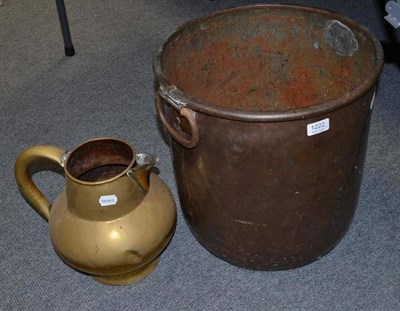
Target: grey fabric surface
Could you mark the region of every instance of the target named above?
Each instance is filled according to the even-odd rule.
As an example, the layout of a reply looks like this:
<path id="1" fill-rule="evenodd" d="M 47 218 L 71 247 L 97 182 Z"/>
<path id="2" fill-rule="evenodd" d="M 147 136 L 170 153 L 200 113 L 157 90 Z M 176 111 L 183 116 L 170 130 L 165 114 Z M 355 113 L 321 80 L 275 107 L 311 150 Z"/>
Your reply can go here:
<path id="1" fill-rule="evenodd" d="M 0 216 L 0 310 L 400 310 L 400 165 L 400 136 L 399 65 L 392 62 L 400 59 L 400 48 L 391 50 L 381 78 L 375 102 L 363 182 L 357 212 L 349 232 L 338 246 L 323 258 L 307 266 L 295 270 L 275 272 L 255 272 L 237 268 L 216 258 L 201 247 L 190 233 L 180 211 L 168 145 L 156 118 L 154 106 L 154 82 L 151 64 L 155 52 L 164 38 L 185 21 L 228 7 L 262 2 L 250 1 L 193 1 L 175 0 L 153 1 L 135 0 L 66 1 L 67 9 L 76 55 L 70 58 L 64 56 L 62 39 L 54 1 L 4 0 L 0 10 Z M 49 240 L 48 225 L 25 201 L 18 190 L 13 175 L 14 161 L 21 151 L 33 145 L 48 144 L 71 148 L 87 139 L 102 136 L 120 137 L 134 144 L 138 150 L 156 153 L 160 158 L 160 176 L 170 187 L 178 203 L 178 225 L 173 240 L 162 256 L 160 264 L 152 274 L 138 283 L 123 287 L 104 286 L 65 265 L 55 253 Z M 382 1 L 290 1 L 289 2 L 317 6 L 340 12 L 364 24 L 380 39 L 388 43 L 399 37 L 383 20 Z M 38 172 L 34 179 L 48 197 L 54 199 L 64 184 L 63 177 L 50 172 Z"/>

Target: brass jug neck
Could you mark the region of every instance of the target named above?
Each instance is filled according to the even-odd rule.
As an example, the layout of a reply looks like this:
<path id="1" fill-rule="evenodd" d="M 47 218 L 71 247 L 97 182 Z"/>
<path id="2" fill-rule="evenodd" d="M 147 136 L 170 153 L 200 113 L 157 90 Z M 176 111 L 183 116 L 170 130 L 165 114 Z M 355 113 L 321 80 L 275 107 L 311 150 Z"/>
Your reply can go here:
<path id="1" fill-rule="evenodd" d="M 71 151 L 63 162 L 66 179 L 66 194 L 68 209 L 74 214 L 86 219 L 104 221 L 120 217 L 133 210 L 143 199 L 149 188 L 149 169 L 159 160 L 154 156 L 143 154 L 137 154 L 131 145 L 119 139 L 107 138 L 100 138 L 83 143 Z"/>
<path id="2" fill-rule="evenodd" d="M 67 207 L 71 213 L 81 218 L 93 221 L 108 221 L 117 219 L 131 212 L 141 203 L 145 196 L 139 187 L 137 187 L 127 175 L 125 175 L 109 182 L 93 183 L 79 183 L 74 180 L 67 178 L 66 183 L 66 189 Z"/>

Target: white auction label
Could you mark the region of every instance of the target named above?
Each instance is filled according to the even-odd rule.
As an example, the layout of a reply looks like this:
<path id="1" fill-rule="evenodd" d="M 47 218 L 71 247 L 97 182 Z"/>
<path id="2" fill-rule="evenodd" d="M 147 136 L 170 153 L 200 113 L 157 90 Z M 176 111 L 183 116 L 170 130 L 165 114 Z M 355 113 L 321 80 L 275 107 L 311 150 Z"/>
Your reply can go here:
<path id="1" fill-rule="evenodd" d="M 330 123 L 329 122 L 329 118 L 327 118 L 320 121 L 312 123 L 307 125 L 307 136 L 312 136 L 326 131 L 329 130 Z"/>
<path id="2" fill-rule="evenodd" d="M 114 205 L 116 204 L 118 200 L 116 195 L 104 195 L 106 196 L 102 196 L 99 198 L 99 202 L 101 206 L 107 206 Z"/>

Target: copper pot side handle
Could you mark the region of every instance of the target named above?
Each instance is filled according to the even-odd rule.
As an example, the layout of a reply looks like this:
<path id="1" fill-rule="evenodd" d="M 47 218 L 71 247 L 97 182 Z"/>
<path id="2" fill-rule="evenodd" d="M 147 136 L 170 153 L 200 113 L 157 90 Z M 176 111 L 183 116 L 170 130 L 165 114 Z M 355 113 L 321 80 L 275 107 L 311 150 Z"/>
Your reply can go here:
<path id="1" fill-rule="evenodd" d="M 14 167 L 14 173 L 16 181 L 21 192 L 25 198 L 36 210 L 41 216 L 47 220 L 49 219 L 50 209 L 51 204 L 49 201 L 37 187 L 32 180 L 32 175 L 29 171 L 29 166 L 33 163 L 40 160 L 46 159 L 57 163 L 61 166 L 63 166 L 62 157 L 65 153 L 65 150 L 54 146 L 41 145 L 29 148 L 21 153 L 16 160 Z"/>
<path id="2" fill-rule="evenodd" d="M 185 136 L 181 133 L 173 126 L 169 123 L 164 113 L 163 101 L 171 106 L 174 106 L 167 100 L 162 98 L 158 92 L 156 95 L 156 110 L 159 117 L 163 125 L 171 136 L 172 138 L 185 147 L 189 149 L 196 147 L 199 141 L 199 133 L 197 124 L 194 115 L 193 111 L 189 108 L 183 107 L 179 110 L 180 115 L 184 117 L 187 121 L 189 125 L 191 134 L 189 138 Z"/>

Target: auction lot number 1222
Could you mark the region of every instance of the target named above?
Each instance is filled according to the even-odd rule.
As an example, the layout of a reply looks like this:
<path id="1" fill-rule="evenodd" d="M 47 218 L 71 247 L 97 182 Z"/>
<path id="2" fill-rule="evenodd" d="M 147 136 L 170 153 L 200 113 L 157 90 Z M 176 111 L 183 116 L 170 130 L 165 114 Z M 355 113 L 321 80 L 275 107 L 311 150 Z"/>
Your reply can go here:
<path id="1" fill-rule="evenodd" d="M 307 125 L 307 136 L 312 136 L 326 131 L 329 130 L 330 123 L 329 122 L 329 118 L 327 118 L 317 122 L 311 123 Z"/>

